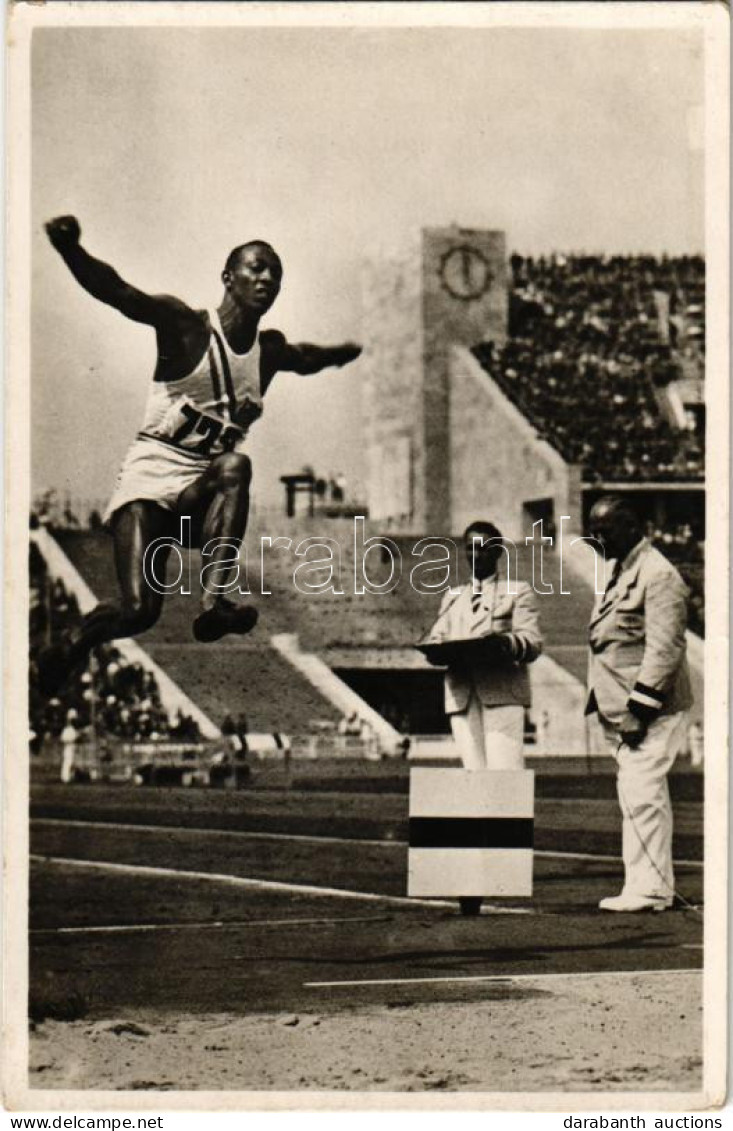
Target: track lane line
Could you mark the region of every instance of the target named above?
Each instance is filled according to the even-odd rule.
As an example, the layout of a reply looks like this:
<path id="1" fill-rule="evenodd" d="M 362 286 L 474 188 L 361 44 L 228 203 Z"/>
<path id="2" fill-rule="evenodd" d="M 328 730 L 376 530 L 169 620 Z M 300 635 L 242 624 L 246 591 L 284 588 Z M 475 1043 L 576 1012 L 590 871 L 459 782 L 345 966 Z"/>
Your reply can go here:
<path id="1" fill-rule="evenodd" d="M 335 844 L 408 848 L 408 842 L 395 839 L 364 839 L 295 834 L 201 828 L 187 828 L 171 825 L 150 825 L 113 822 L 57 818 L 31 817 L 31 824 L 134 831 L 139 832 L 174 832 L 212 836 L 230 836 L 253 840 L 287 841 L 296 843 Z M 606 863 L 618 863 L 622 860 L 621 856 L 586 853 L 562 852 L 547 850 L 534 850 L 534 856 L 542 858 L 551 858 Z M 674 860 L 675 866 L 702 869 L 705 862 L 698 860 Z"/>
<path id="2" fill-rule="evenodd" d="M 208 836 L 232 836 L 247 839 L 282 840 L 304 843 L 325 844 L 354 844 L 379 847 L 392 846 L 406 846 L 407 842 L 389 839 L 361 839 L 299 834 L 289 834 L 240 830 L 228 830 L 216 828 L 194 827 L 187 828 L 179 825 L 152 825 L 60 818 L 31 817 L 31 824 L 59 825 L 120 830 L 132 830 L 140 832 L 182 832 Z"/>
<path id="3" fill-rule="evenodd" d="M 36 936 L 67 934 L 107 934 L 146 933 L 160 931 L 202 930 L 217 929 L 238 929 L 254 927 L 293 926 L 315 926 L 341 924 L 390 922 L 391 916 L 365 916 L 237 920 L 221 920 L 193 921 L 174 923 L 79 925 L 63 927 L 45 927 L 31 928 L 28 934 Z"/>
<path id="4" fill-rule="evenodd" d="M 508 984 L 525 981 L 540 982 L 549 979 L 569 979 L 609 977 L 677 975 L 684 974 L 702 975 L 702 969 L 675 969 L 666 970 L 645 970 L 561 972 L 554 972 L 538 974 L 504 975 L 458 975 L 414 978 L 376 979 L 312 982 L 303 982 L 303 988 L 353 988 L 363 986 L 406 985 L 460 982 L 471 983 L 489 983 Z"/>
<path id="5" fill-rule="evenodd" d="M 98 861 L 41 855 L 32 852 L 29 857 L 31 861 L 118 872 L 122 874 L 216 882 L 245 889 L 295 893 L 324 897 L 348 899 L 366 902 L 375 902 L 392 906 L 440 908 L 450 908 L 454 911 L 458 900 L 425 899 L 361 892 L 351 890 L 235 876 L 226 874 L 163 868 L 151 866 L 123 864 L 109 861 Z M 484 912 L 491 914 L 514 915 L 535 915 L 534 909 L 499 906 L 484 902 Z"/>

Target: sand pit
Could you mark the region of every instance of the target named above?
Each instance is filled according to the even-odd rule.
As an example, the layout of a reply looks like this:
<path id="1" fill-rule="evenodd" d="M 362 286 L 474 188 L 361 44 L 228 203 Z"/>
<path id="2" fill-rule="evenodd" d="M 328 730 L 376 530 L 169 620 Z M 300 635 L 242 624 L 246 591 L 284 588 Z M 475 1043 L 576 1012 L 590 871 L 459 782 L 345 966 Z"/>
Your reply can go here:
<path id="1" fill-rule="evenodd" d="M 183 1014 L 140 1009 L 106 1020 L 38 1023 L 31 1034 L 30 1089 L 405 1092 L 559 1092 L 698 1091 L 702 1085 L 702 1013 L 700 972 L 687 971 L 598 976 L 573 974 L 511 981 L 487 988 L 485 1001 L 367 1006 L 336 1012 Z"/>

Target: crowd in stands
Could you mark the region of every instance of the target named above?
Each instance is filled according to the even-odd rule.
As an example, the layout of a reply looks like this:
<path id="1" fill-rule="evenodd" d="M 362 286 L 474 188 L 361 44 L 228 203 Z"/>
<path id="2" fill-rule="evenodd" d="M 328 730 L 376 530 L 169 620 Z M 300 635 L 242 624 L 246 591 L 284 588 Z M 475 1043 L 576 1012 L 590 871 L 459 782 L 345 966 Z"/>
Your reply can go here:
<path id="1" fill-rule="evenodd" d="M 247 739 L 248 729 L 248 721 L 246 715 L 241 711 L 236 720 L 236 722 L 230 712 L 226 714 L 221 725 L 221 734 L 229 738 L 233 748 L 237 752 L 243 754 L 247 752 L 248 746 Z"/>
<path id="2" fill-rule="evenodd" d="M 83 506 L 76 504 L 68 497 L 62 499 L 54 488 L 47 488 L 37 493 L 31 505 L 30 529 L 44 528 L 50 530 L 99 529 L 102 525 L 100 510 L 94 506 Z"/>
<path id="3" fill-rule="evenodd" d="M 56 640 L 62 632 L 74 627 L 80 616 L 77 601 L 60 579 L 50 579 L 38 549 L 32 543 L 30 558 L 30 676 L 29 709 L 33 751 L 40 750 L 45 740 L 70 739 L 69 730 L 74 729 L 76 742 L 88 741 L 93 735 L 113 737 L 129 742 L 197 742 L 201 737 L 196 721 L 181 711 L 171 718 L 163 705 L 155 675 L 141 664 L 129 662 L 117 648 L 107 645 L 95 649 L 92 661 L 87 668 L 73 675 L 58 696 L 48 700 L 39 692 L 34 662 L 40 648 Z"/>
<path id="4" fill-rule="evenodd" d="M 696 537 L 689 522 L 679 523 L 670 523 L 662 526 L 653 522 L 648 522 L 646 528 L 646 535 L 672 562 L 685 561 L 703 561 L 703 552 L 700 542 Z"/>
<path id="5" fill-rule="evenodd" d="M 702 351 L 704 340 L 704 261 L 699 257 L 660 259 L 649 257 L 556 256 L 536 259 L 512 256 L 509 337 L 503 349 L 487 341 L 473 351 L 484 368 L 545 439 L 569 462 L 581 464 L 586 482 L 696 480 L 704 475 L 704 436 L 694 428 L 680 432 L 662 418 L 655 393 L 679 375 L 682 352 Z"/>

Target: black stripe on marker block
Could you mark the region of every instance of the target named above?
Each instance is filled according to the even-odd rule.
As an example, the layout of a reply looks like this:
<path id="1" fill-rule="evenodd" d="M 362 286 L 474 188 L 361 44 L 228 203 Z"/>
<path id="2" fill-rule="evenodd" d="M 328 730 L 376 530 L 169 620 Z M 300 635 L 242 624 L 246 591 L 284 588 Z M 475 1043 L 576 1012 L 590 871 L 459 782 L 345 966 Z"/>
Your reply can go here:
<path id="1" fill-rule="evenodd" d="M 414 848 L 470 848 L 487 849 L 532 848 L 534 841 L 534 822 L 532 818 L 454 818 L 412 817 L 409 821 L 409 847 Z"/>

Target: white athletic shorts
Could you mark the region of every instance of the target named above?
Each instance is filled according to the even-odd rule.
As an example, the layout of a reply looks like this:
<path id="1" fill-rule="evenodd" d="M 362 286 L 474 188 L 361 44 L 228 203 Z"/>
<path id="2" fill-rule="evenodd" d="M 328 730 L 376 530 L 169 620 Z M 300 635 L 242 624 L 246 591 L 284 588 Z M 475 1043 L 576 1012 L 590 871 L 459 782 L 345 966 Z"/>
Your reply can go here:
<path id="1" fill-rule="evenodd" d="M 112 495 L 104 516 L 104 524 L 109 524 L 116 511 L 126 504 L 138 500 L 145 499 L 153 501 L 162 507 L 174 511 L 181 493 L 198 480 L 211 464 L 211 457 L 189 453 L 159 440 L 138 437 L 128 451 L 121 466 Z"/>

